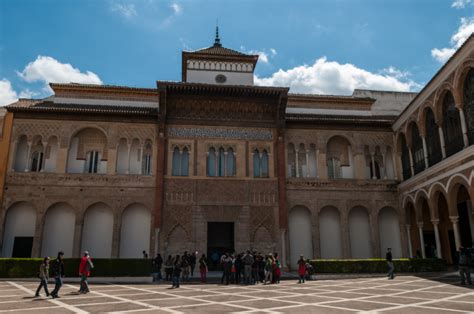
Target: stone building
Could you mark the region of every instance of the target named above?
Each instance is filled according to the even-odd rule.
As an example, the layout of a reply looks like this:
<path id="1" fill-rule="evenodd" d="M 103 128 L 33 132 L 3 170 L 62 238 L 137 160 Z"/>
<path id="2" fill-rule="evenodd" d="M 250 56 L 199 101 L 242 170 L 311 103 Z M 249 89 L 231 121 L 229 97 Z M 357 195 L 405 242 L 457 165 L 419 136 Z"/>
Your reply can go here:
<path id="1" fill-rule="evenodd" d="M 317 258 L 367 258 L 383 256 L 387 247 L 391 247 L 396 257 L 416 255 L 443 257 L 451 261 L 456 248 L 473 244 L 474 161 L 474 36 L 470 38 L 418 94 L 409 93 L 357 90 L 350 96 L 290 94 L 288 88 L 253 86 L 253 75 L 259 57 L 223 47 L 217 35 L 214 46 L 182 53 L 182 82 L 157 81 L 157 88 L 138 88 L 102 85 L 50 84 L 54 94 L 42 100 L 22 99 L 6 107 L 14 123 L 4 123 L 0 151 L 5 154 L 3 198 L 0 208 L 2 256 L 45 256 L 64 250 L 67 256 L 77 256 L 86 248 L 96 257 L 142 257 L 142 252 L 172 254 L 195 250 L 209 254 L 254 249 L 263 252 L 278 252 L 284 264 L 293 266 L 300 254 Z"/>

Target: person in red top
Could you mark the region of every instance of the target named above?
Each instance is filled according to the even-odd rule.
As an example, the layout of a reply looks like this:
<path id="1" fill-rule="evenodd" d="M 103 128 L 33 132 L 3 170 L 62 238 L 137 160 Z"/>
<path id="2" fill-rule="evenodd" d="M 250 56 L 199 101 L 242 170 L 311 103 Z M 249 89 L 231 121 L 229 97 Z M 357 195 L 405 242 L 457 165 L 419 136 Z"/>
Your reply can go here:
<path id="1" fill-rule="evenodd" d="M 94 267 L 90 257 L 88 251 L 84 251 L 84 254 L 81 260 L 79 267 L 79 275 L 81 278 L 79 294 L 85 294 L 89 292 L 89 289 L 87 279 L 90 275 L 90 270 Z"/>
<path id="2" fill-rule="evenodd" d="M 306 262 L 303 255 L 301 255 L 299 260 L 298 261 L 298 268 L 299 282 L 297 283 L 303 283 L 305 282 L 306 268 Z"/>

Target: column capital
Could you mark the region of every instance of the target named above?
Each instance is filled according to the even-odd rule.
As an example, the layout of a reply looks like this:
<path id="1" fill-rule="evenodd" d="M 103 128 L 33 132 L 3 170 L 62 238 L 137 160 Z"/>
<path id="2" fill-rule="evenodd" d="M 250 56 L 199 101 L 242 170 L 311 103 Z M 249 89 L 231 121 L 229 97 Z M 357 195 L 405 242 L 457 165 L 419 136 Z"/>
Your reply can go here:
<path id="1" fill-rule="evenodd" d="M 431 221 L 433 225 L 438 225 L 439 223 L 439 219 L 432 219 Z"/>
<path id="2" fill-rule="evenodd" d="M 459 221 L 459 217 L 457 216 L 449 216 L 449 220 L 450 219 L 452 223 L 458 223 Z"/>
<path id="3" fill-rule="evenodd" d="M 411 229 L 411 224 L 405 224 L 405 228 L 407 229 Z"/>
<path id="4" fill-rule="evenodd" d="M 419 229 L 423 229 L 424 222 L 423 224 L 423 222 L 419 223 L 421 222 L 417 222 L 417 225 Z"/>

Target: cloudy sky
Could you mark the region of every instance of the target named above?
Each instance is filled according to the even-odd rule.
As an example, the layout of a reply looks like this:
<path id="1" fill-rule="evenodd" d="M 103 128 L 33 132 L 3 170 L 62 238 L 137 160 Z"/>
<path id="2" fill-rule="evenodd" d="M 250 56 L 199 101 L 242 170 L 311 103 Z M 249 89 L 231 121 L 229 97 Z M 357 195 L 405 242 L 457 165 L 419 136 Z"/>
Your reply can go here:
<path id="1" fill-rule="evenodd" d="M 181 51 L 198 49 L 212 45 L 216 20 L 218 20 L 223 46 L 261 56 L 255 73 L 257 85 L 290 86 L 291 92 L 350 95 L 354 88 L 405 91 L 418 91 L 434 74 L 474 30 L 474 0 L 290 0 L 233 0 L 101 0 L 0 0 L 0 106 L 8 104 L 20 97 L 39 98 L 51 95 L 47 82 L 70 82 L 151 87 L 156 86 L 156 80 L 181 80 Z"/>

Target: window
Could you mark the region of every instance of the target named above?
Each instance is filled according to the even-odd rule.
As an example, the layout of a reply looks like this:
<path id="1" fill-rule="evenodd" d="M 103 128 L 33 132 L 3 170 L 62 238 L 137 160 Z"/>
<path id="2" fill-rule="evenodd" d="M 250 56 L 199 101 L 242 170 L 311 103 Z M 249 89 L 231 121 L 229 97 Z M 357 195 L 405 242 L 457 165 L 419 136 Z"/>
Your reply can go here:
<path id="1" fill-rule="evenodd" d="M 215 147 L 210 147 L 207 156 L 207 176 L 213 177 L 216 176 L 222 177 L 225 176 L 236 176 L 236 163 L 234 150 L 232 148 L 228 148 L 227 151 L 222 147 L 216 152 Z"/>
<path id="2" fill-rule="evenodd" d="M 151 175 L 152 171 L 151 169 L 152 159 L 152 147 L 150 143 L 148 143 L 144 148 L 144 150 L 142 158 L 142 166 L 141 171 L 142 169 L 142 174 L 147 175 Z"/>
<path id="3" fill-rule="evenodd" d="M 39 172 L 42 170 L 43 160 L 43 152 L 39 151 L 35 151 L 32 155 L 31 167 L 31 171 L 35 172 Z"/>
<path id="4" fill-rule="evenodd" d="M 269 177 L 269 163 L 268 154 L 265 148 L 261 154 L 258 149 L 255 149 L 253 153 L 254 171 L 254 177 Z"/>
<path id="5" fill-rule="evenodd" d="M 405 137 L 402 133 L 401 138 L 401 145 L 402 155 L 401 157 L 402 161 L 402 165 L 403 179 L 406 180 L 410 178 L 412 174 L 411 171 L 411 166 L 410 162 L 409 151 L 405 138 Z"/>
<path id="6" fill-rule="evenodd" d="M 88 173 L 97 173 L 98 171 L 98 167 L 100 159 L 99 152 L 97 151 L 91 151 L 87 153 L 86 166 L 85 172 Z"/>
<path id="7" fill-rule="evenodd" d="M 331 179 L 335 179 L 342 178 L 342 170 L 340 165 L 340 161 L 336 158 L 332 158 L 328 159 L 328 177 Z"/>
<path id="8" fill-rule="evenodd" d="M 464 145 L 459 112 L 455 105 L 454 99 L 451 93 L 447 92 L 444 98 L 443 103 L 443 118 L 444 116 L 443 127 L 445 142 L 446 156 L 448 157 L 454 154 L 463 149 Z"/>
<path id="9" fill-rule="evenodd" d="M 414 123 L 413 122 L 411 128 L 412 132 L 412 150 L 415 174 L 419 173 L 425 169 L 425 164 L 423 146 L 422 139 L 419 133 L 418 126 Z"/>
<path id="10" fill-rule="evenodd" d="M 185 147 L 182 151 L 176 146 L 173 151 L 172 164 L 172 175 L 175 176 L 188 176 L 189 172 L 189 152 L 187 148 Z"/>
<path id="11" fill-rule="evenodd" d="M 438 127 L 435 121 L 433 111 L 430 109 L 428 109 L 425 119 L 427 149 L 429 165 L 431 166 L 441 161 L 442 157 L 439 135 Z"/>
<path id="12" fill-rule="evenodd" d="M 373 164 L 371 160 L 370 165 L 370 178 L 373 178 L 380 179 L 381 177 L 380 169 L 379 164 L 376 160 L 374 164 Z M 375 169 L 375 177 L 374 175 L 373 170 L 373 166 Z"/>

